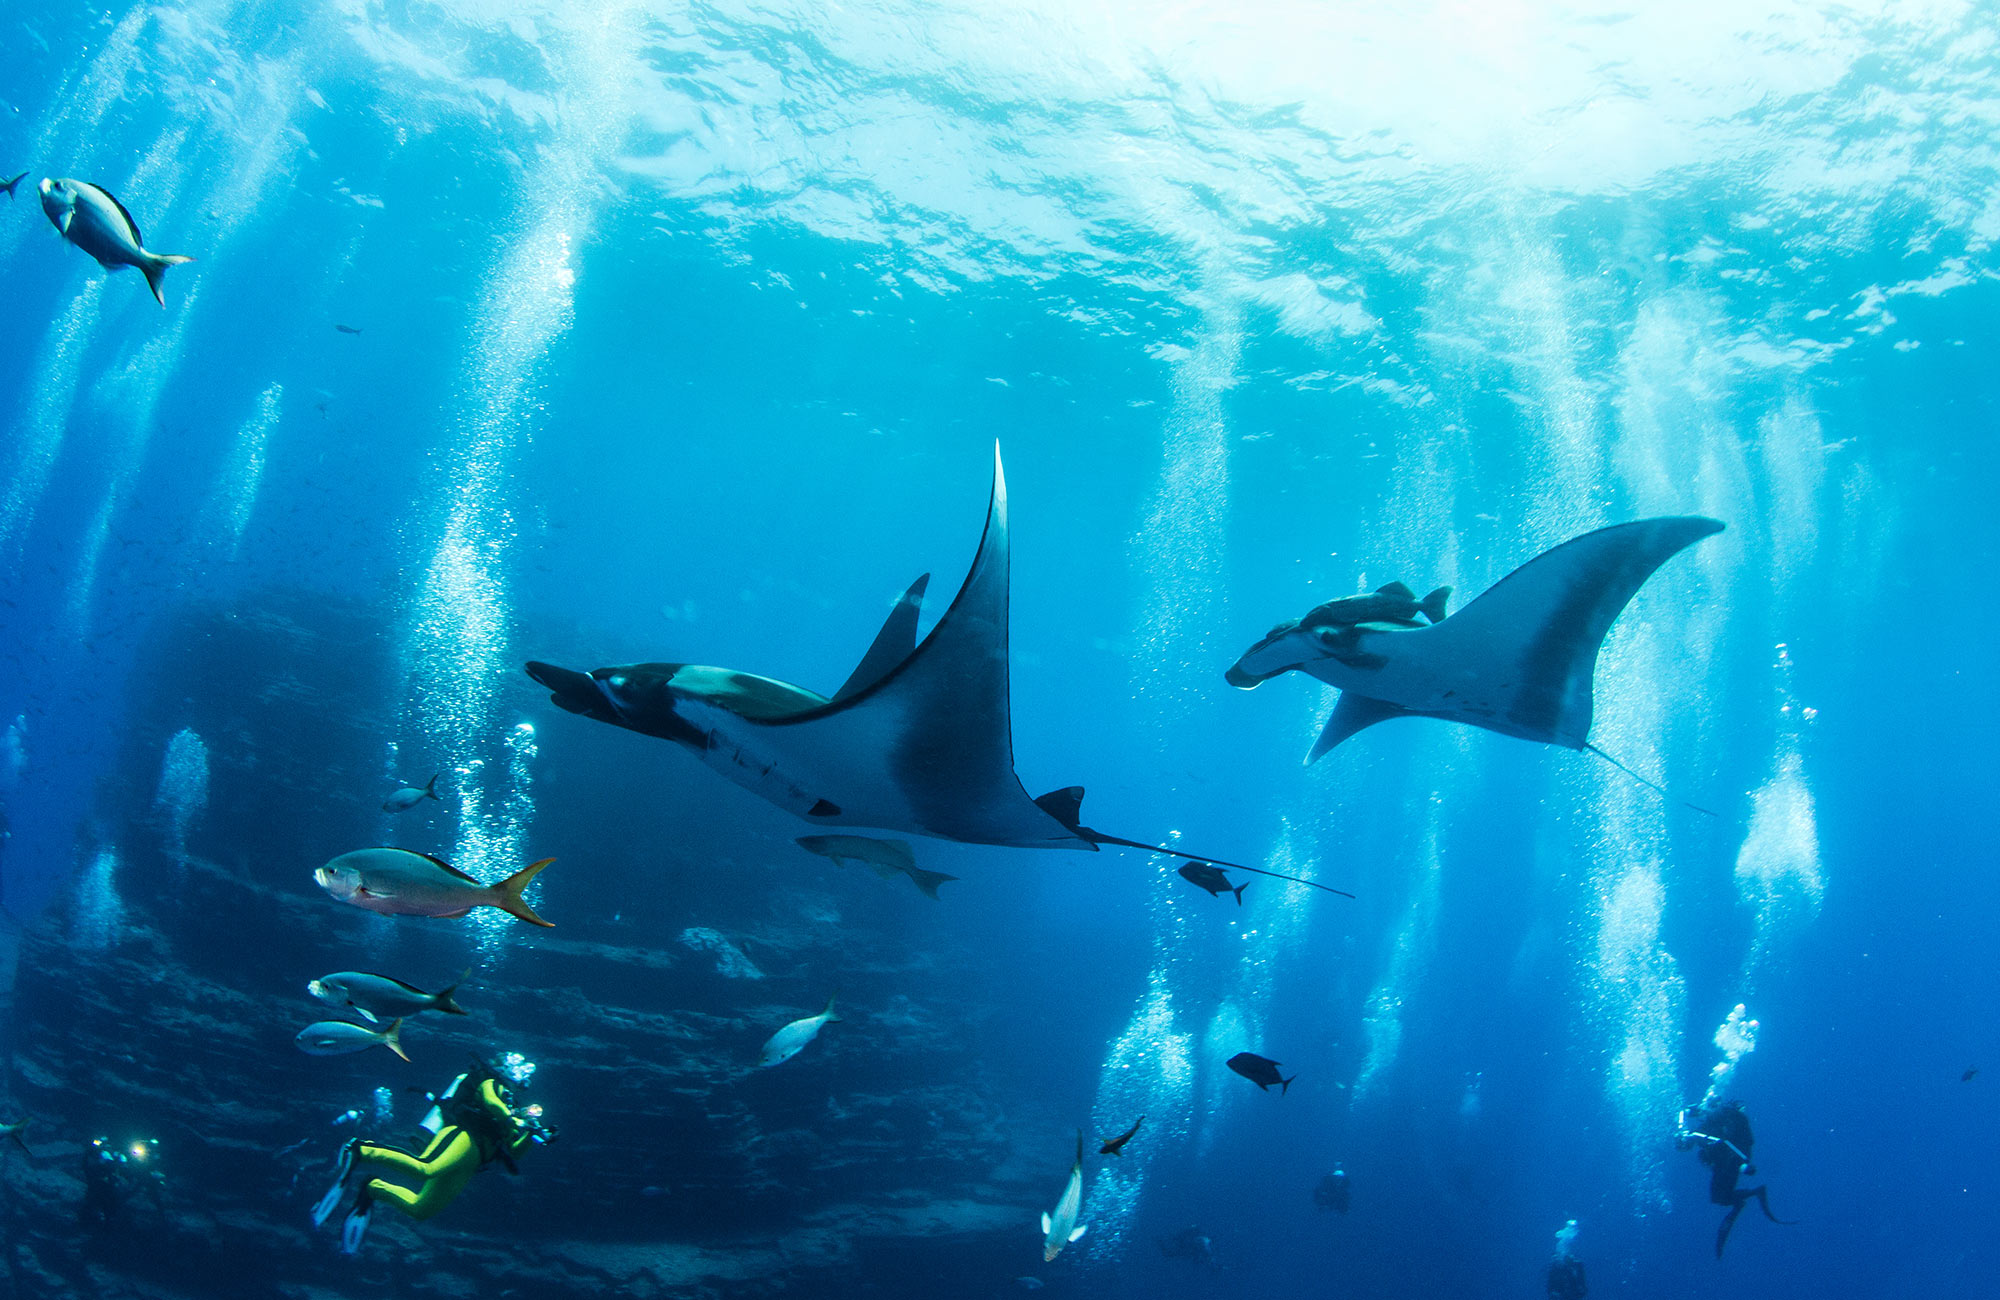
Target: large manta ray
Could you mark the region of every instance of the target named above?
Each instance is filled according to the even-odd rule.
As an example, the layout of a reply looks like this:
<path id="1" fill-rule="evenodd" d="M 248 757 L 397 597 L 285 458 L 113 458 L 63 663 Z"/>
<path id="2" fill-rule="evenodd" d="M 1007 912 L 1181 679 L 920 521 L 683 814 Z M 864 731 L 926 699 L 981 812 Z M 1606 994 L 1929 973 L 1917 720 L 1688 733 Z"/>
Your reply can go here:
<path id="1" fill-rule="evenodd" d="M 821 825 L 896 831 L 985 845 L 1093 851 L 1106 844 L 1194 858 L 1263 875 L 1275 873 L 1103 834 L 1080 824 L 1083 787 L 1069 787 L 1031 800 L 1013 767 L 1008 660 L 1009 558 L 1006 486 L 996 446 L 992 495 L 981 544 L 960 591 L 920 645 L 915 636 L 927 575 L 918 578 L 899 599 L 858 667 L 831 698 L 776 679 L 723 668 L 677 663 L 647 663 L 578 671 L 532 661 L 525 668 L 564 710 L 681 744 L 727 778 L 795 815 Z"/>
<path id="2" fill-rule="evenodd" d="M 1720 521 L 1701 517 L 1660 517 L 1611 526 L 1568 540 L 1516 569 L 1456 614 L 1443 617 L 1443 593 L 1434 593 L 1433 625 L 1419 624 L 1408 599 L 1384 602 L 1385 594 L 1409 595 L 1399 584 L 1364 598 L 1350 597 L 1318 607 L 1296 622 L 1281 624 L 1250 648 L 1226 674 L 1230 683 L 1246 690 L 1294 668 L 1341 690 L 1337 705 L 1306 761 L 1310 763 L 1368 726 L 1393 717 L 1421 716 L 1465 723 L 1514 737 L 1603 754 L 1587 739 L 1592 720 L 1594 667 L 1607 630 L 1644 582 L 1678 551 L 1725 528 Z M 1367 619 L 1367 611 L 1385 606 L 1400 617 Z M 1342 612 L 1361 608 L 1361 622 Z"/>

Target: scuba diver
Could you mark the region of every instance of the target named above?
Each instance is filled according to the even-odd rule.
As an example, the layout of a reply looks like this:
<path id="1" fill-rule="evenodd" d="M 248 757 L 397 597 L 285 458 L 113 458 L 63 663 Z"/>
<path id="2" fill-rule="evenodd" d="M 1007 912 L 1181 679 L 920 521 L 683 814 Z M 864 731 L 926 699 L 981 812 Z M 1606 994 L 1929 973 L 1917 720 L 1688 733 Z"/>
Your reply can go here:
<path id="1" fill-rule="evenodd" d="M 142 1194 L 163 1218 L 166 1213 L 165 1178 L 157 1166 L 159 1139 L 144 1139 L 121 1145 L 106 1137 L 98 1137 L 82 1150 L 83 1195 L 78 1210 L 79 1224 L 87 1228 L 110 1229 L 127 1221 L 132 1201 Z"/>
<path id="2" fill-rule="evenodd" d="M 1680 1149 L 1698 1148 L 1698 1158 L 1711 1169 L 1710 1196 L 1712 1203 L 1728 1207 L 1717 1232 L 1715 1252 L 1718 1259 L 1744 1205 L 1754 1196 L 1766 1217 L 1775 1223 L 1790 1225 L 1791 1221 L 1779 1220 L 1769 1208 L 1766 1185 L 1739 1190 L 1739 1179 L 1757 1175 L 1750 1156 L 1754 1144 L 1750 1124 L 1740 1102 L 1729 1100 L 1714 1104 L 1697 1116 L 1698 1107 L 1686 1107 L 1679 1116 L 1676 1146 Z"/>
<path id="3" fill-rule="evenodd" d="M 1571 1251 L 1577 1232 L 1577 1220 L 1571 1219 L 1556 1233 L 1556 1251 L 1550 1262 L 1546 1282 L 1547 1300 L 1586 1300 L 1588 1289 L 1584 1267 Z"/>
<path id="4" fill-rule="evenodd" d="M 432 1135 L 420 1156 L 355 1137 L 340 1148 L 334 1184 L 313 1210 L 314 1226 L 323 1226 L 343 1204 L 351 1203 L 342 1226 L 342 1254 L 356 1254 L 365 1239 L 376 1200 L 385 1199 L 413 1220 L 427 1220 L 451 1204 L 479 1171 L 498 1161 L 511 1173 L 518 1173 L 515 1157 L 528 1146 L 553 1140 L 556 1133 L 540 1122 L 538 1105 L 517 1110 L 509 1087 L 491 1067 L 479 1061 L 438 1096 L 422 1127 Z M 370 1164 L 384 1172 L 416 1179 L 414 1188 L 368 1173 Z"/>

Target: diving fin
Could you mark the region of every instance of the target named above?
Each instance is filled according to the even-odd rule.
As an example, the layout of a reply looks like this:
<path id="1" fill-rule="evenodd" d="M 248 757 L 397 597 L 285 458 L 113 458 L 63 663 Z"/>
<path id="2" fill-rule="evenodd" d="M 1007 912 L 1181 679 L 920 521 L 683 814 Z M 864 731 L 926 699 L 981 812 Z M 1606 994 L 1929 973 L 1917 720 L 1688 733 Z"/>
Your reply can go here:
<path id="1" fill-rule="evenodd" d="M 364 1189 L 342 1224 L 341 1253 L 349 1256 L 357 1254 L 365 1241 L 371 1221 L 374 1204 L 373 1197 Z"/>
<path id="2" fill-rule="evenodd" d="M 349 1177 L 353 1170 L 359 1139 L 351 1139 L 341 1147 L 336 1159 L 334 1180 L 332 1186 L 315 1205 L 311 1215 L 315 1228 L 322 1228 L 337 1211 L 346 1198 L 349 1187 Z"/>

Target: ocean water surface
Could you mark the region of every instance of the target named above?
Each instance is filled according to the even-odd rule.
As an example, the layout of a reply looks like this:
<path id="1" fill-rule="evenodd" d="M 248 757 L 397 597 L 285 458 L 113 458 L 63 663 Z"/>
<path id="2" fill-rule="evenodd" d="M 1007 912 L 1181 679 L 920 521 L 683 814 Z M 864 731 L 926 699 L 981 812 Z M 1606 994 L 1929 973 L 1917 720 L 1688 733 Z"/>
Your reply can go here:
<path id="1" fill-rule="evenodd" d="M 1899 1297 L 2000 1294 L 1994 852 L 1996 334 L 2000 295 L 2000 16 L 1981 4 L 638 3 L 207 0 L 94 8 L 21 0 L 1 11 L 0 199 L 0 1051 L 0 1121 L 30 1126 L 0 1148 L 0 1293 L 23 1300 L 280 1297 L 1540 1297 L 1565 1223 L 1593 1296 Z M 1182 857 L 962 844 L 892 826 L 824 826 L 727 781 L 677 745 L 560 709 L 522 665 L 718 664 L 832 694 L 918 573 L 928 634 L 980 554 L 997 444 L 1006 469 L 1012 612 L 1004 649 L 1014 765 L 1028 794 L 1082 784 L 1088 825 L 1349 891 L 1350 899 L 1251 874 L 1239 903 L 1181 878 Z M 1593 741 L 1664 794 L 1591 754 L 1428 718 L 1392 720 L 1303 765 L 1336 696 L 1299 673 L 1241 692 L 1223 673 L 1277 622 L 1395 581 L 1465 603 L 1537 554 L 1593 528 L 1671 514 L 1728 525 L 1664 564 L 1614 623 L 1596 664 Z M 350 1136 L 409 1146 L 433 1094 L 477 1058 L 507 1069 L 555 1133 L 421 1223 L 381 1209 L 355 1254 L 309 1218 Z M 482 907 L 462 919 L 372 915 L 328 896 L 314 869 L 375 844 L 433 854 L 485 883 L 554 857 L 527 896 L 548 930 Z M 312 978 L 350 969 L 458 991 L 468 1016 L 412 1016 L 395 1055 L 300 1053 Z M 1709 1095 L 1743 1102 L 1776 1225 L 1750 1205 L 1718 1260 L 1708 1168 L 1675 1141 L 1679 1112 Z M 137 270 L 101 270 L 44 213 L 43 177 L 101 186 L 172 266 L 158 306 Z M 823 830 L 906 839 L 939 894 L 794 843 Z M 1084 1237 L 1045 1262 L 1039 1219 L 1062 1195 L 1081 1133 Z M 782 1065 L 758 1068 L 765 1039 L 835 1000 L 839 1018 Z M 1297 1081 L 1265 1092 L 1226 1065 L 1246 1051 Z M 388 795 L 437 773 L 436 798 L 388 813 Z M 1348 1204 L 1314 1199 L 1338 1168 Z"/>

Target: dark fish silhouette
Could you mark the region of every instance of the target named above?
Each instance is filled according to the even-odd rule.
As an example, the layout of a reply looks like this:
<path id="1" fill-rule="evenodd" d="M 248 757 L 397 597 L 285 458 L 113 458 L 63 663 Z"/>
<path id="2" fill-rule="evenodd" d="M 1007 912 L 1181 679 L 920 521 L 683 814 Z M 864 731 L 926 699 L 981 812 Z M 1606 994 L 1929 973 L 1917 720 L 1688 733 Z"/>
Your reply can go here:
<path id="1" fill-rule="evenodd" d="M 1136 1134 L 1146 1118 L 1142 1114 L 1130 1128 L 1116 1138 L 1103 1140 L 1100 1149 L 1100 1155 L 1121 1156 L 1124 1147 Z"/>
<path id="2" fill-rule="evenodd" d="M 1970 1067 L 1964 1071 L 1961 1077 L 1961 1082 L 1970 1082 L 1979 1072 L 1979 1067 Z"/>
<path id="3" fill-rule="evenodd" d="M 336 323 L 335 326 L 336 330 L 344 334 L 353 335 L 359 335 L 363 332 L 360 328 L 347 326 L 348 325 Z"/>
<path id="4" fill-rule="evenodd" d="M 1248 882 L 1232 887 L 1228 881 L 1224 871 L 1216 867 L 1191 861 L 1181 867 L 1178 872 L 1180 876 L 1213 896 L 1217 896 L 1226 892 L 1234 894 L 1238 905 L 1242 906 L 1242 892 L 1247 886 Z"/>
<path id="5" fill-rule="evenodd" d="M 1289 1085 L 1297 1076 L 1282 1079 L 1279 1072 L 1279 1063 L 1251 1052 L 1241 1052 L 1227 1061 L 1228 1068 L 1255 1083 L 1263 1091 L 1273 1084 L 1280 1084 L 1282 1096 L 1288 1091 Z"/>

